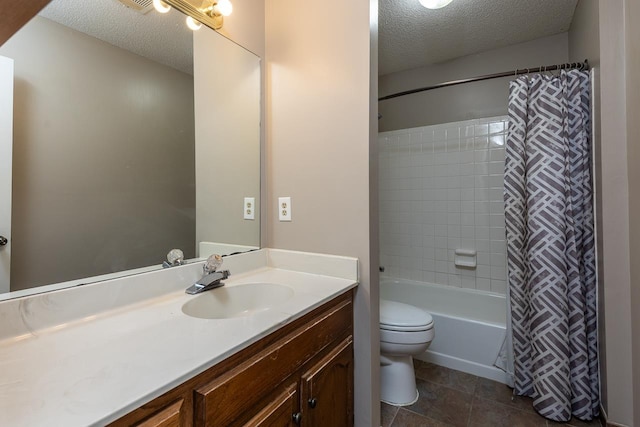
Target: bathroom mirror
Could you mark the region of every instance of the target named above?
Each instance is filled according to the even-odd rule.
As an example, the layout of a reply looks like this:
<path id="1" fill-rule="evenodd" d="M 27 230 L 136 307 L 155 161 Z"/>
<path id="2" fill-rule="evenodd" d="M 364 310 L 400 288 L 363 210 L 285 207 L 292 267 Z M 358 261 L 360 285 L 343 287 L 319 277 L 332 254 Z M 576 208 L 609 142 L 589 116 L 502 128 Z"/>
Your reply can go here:
<path id="1" fill-rule="evenodd" d="M 150 3 L 121 0 L 55 0 L 0 48 L 0 56 L 13 59 L 13 167 L 11 208 L 10 244 L 0 250 L 4 266 L 10 254 L 10 276 L 0 277 L 0 299 L 14 297 L 159 268 L 171 248 L 182 248 L 187 259 L 249 250 L 260 247 L 260 58 L 204 25 L 196 32 L 186 26 L 185 15 L 174 9 L 163 15 L 154 10 Z M 6 224 L 0 224 L 0 235 L 9 234 Z M 148 3 L 146 9 L 136 3 Z"/>

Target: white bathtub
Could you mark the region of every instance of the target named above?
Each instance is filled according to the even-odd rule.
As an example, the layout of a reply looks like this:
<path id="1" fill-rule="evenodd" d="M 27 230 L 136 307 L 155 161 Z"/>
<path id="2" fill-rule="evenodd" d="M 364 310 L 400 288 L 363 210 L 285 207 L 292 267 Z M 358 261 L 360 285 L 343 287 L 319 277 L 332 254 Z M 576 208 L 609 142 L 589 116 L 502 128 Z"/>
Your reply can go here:
<path id="1" fill-rule="evenodd" d="M 503 370 L 496 368 L 494 364 L 505 340 L 506 332 L 506 299 L 504 295 L 401 279 L 381 278 L 380 289 L 381 298 L 417 306 L 429 312 L 433 317 L 435 325 L 435 338 L 427 351 L 415 358 L 508 384 L 508 376 Z"/>

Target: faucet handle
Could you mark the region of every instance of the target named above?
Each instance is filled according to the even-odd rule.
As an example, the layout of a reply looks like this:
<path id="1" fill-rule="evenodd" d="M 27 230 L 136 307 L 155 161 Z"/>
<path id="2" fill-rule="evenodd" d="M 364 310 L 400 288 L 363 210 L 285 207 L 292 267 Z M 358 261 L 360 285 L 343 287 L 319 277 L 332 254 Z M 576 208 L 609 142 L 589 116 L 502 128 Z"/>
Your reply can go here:
<path id="1" fill-rule="evenodd" d="M 217 254 L 212 254 L 212 255 L 208 257 L 208 258 L 203 266 L 203 270 L 205 274 L 209 274 L 216 271 L 219 267 L 220 268 L 223 263 L 223 257 Z"/>
<path id="2" fill-rule="evenodd" d="M 182 250 L 178 249 L 172 249 L 167 255 L 167 260 L 162 263 L 163 268 L 166 268 L 180 265 L 184 265 L 184 254 Z"/>

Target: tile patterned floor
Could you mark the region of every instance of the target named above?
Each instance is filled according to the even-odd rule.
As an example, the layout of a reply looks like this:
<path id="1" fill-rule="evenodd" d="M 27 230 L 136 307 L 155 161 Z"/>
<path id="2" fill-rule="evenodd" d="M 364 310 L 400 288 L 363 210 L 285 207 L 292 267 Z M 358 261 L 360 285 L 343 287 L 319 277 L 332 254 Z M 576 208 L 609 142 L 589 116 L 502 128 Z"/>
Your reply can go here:
<path id="1" fill-rule="evenodd" d="M 575 419 L 566 424 L 547 420 L 536 413 L 532 406 L 530 398 L 512 396 L 511 389 L 500 383 L 468 374 L 416 360 L 415 365 L 417 386 L 420 394 L 418 401 L 413 405 L 400 408 L 381 403 L 382 427 L 545 427 L 560 426 L 583 427 L 602 427 L 599 419 L 588 423 Z"/>

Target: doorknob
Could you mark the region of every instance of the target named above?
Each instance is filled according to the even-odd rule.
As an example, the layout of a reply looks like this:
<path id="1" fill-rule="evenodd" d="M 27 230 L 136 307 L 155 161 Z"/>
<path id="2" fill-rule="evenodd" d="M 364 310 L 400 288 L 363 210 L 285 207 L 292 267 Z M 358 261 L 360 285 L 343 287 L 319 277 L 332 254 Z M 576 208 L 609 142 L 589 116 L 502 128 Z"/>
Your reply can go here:
<path id="1" fill-rule="evenodd" d="M 4 246 L 7 245 L 8 241 L 4 236 L 0 236 L 0 246 Z"/>

